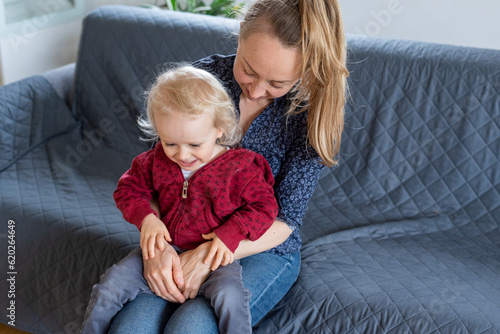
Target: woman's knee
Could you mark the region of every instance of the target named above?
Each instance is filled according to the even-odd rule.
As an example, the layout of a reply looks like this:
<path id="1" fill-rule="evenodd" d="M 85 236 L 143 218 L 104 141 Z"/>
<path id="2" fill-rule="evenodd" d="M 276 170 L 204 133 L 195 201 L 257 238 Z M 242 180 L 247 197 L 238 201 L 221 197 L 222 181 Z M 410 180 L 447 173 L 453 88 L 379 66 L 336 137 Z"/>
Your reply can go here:
<path id="1" fill-rule="evenodd" d="M 109 333 L 114 333 L 123 334 L 134 333 L 155 334 L 162 333 L 168 320 L 175 309 L 175 304 L 169 302 L 155 295 L 149 294 L 140 294 L 133 300 L 125 304 L 124 308 L 113 318 Z"/>
<path id="2" fill-rule="evenodd" d="M 187 334 L 196 334 L 201 333 L 212 334 L 210 333 L 218 334 L 218 320 L 212 307 L 207 299 L 202 296 L 199 296 L 194 299 L 190 299 L 178 307 L 168 322 L 164 332 L 166 334 L 176 334 L 180 333 Z"/>

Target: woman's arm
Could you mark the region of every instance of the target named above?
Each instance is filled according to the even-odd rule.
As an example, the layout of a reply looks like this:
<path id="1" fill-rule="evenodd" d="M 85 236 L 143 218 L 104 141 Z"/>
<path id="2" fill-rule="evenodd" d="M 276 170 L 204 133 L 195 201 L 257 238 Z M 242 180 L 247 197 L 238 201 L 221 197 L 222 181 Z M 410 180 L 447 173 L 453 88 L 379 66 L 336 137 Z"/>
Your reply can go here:
<path id="1" fill-rule="evenodd" d="M 199 289 L 211 271 L 210 264 L 204 262 L 210 249 L 211 241 L 207 241 L 199 246 L 195 249 L 182 253 L 180 256 L 185 285 L 181 289 L 185 298 L 194 298 L 197 294 Z M 284 242 L 290 235 L 292 231 L 288 225 L 280 221 L 275 221 L 272 225 L 258 240 L 254 241 L 245 240 L 241 241 L 234 254 L 236 259 L 239 259 L 266 251 Z"/>
<path id="2" fill-rule="evenodd" d="M 151 290 L 161 297 L 170 301 L 183 303 L 185 299 L 194 298 L 197 294 L 199 289 L 211 271 L 210 264 L 203 263 L 211 247 L 211 241 L 207 241 L 199 246 L 195 249 L 180 254 L 180 263 L 177 262 L 176 255 L 168 251 L 171 247 L 166 248 L 164 252 L 157 249 L 158 254 L 154 259 L 144 260 L 144 275 Z M 283 222 L 276 220 L 271 226 L 259 239 L 255 241 L 245 240 L 241 241 L 234 254 L 236 259 L 240 259 L 246 257 L 271 249 L 285 241 L 290 235 L 292 231 L 288 225 Z M 157 203 L 153 200 L 150 205 L 157 210 Z"/>
<path id="3" fill-rule="evenodd" d="M 288 225 L 282 221 L 276 220 L 271 226 L 260 238 L 255 241 L 245 240 L 241 241 L 239 245 L 234 254 L 236 259 L 240 259 L 246 257 L 257 254 L 275 247 L 280 244 L 284 242 L 290 235 L 292 231 Z"/>

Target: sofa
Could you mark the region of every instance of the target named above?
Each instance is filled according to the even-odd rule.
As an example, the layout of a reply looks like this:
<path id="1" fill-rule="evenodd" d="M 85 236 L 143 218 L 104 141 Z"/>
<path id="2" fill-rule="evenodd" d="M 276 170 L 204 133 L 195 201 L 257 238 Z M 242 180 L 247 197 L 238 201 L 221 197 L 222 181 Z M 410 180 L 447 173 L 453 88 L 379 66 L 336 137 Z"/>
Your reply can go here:
<path id="1" fill-rule="evenodd" d="M 500 333 L 500 51 L 349 35 L 348 40 L 349 88 L 344 129 L 338 167 L 326 168 L 308 207 L 301 233 L 303 242 L 301 271 L 297 281 L 284 298 L 253 328 L 256 333 Z M 137 228 L 125 222 L 111 197 L 120 176 L 128 169 L 134 156 L 150 147 L 140 140 L 136 119 L 145 109 L 145 90 L 159 72 L 171 62 L 190 62 L 214 53 L 234 53 L 239 21 L 201 15 L 123 6 L 105 6 L 90 13 L 84 20 L 76 64 L 0 87 L 0 193 L 1 295 L 2 323 L 33 333 L 78 333 L 92 287 L 107 268 L 121 259 L 140 243 Z"/>

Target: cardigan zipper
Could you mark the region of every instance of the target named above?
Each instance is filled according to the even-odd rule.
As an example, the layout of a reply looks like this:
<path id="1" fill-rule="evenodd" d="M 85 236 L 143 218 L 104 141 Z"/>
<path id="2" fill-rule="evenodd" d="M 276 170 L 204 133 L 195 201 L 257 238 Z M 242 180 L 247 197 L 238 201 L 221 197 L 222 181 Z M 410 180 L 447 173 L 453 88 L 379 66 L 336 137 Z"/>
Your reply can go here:
<path id="1" fill-rule="evenodd" d="M 188 181 L 186 179 L 183 184 L 182 194 L 182 198 L 185 199 L 187 198 L 188 185 Z"/>
<path id="2" fill-rule="evenodd" d="M 175 231 L 177 230 L 179 221 L 183 213 L 186 202 L 188 191 L 188 186 L 189 184 L 187 179 L 185 179 L 183 183 L 183 185 L 181 193 L 181 206 L 174 220 L 172 225 L 172 229 Z M 191 179 L 195 176 L 200 173 L 200 172 L 206 165 L 200 168 L 193 173 L 189 178 L 190 179 Z M 173 233 L 172 240 L 174 244 L 174 237 L 177 233 Z M 217 157 L 216 160 L 220 158 L 221 157 Z M 175 242 L 177 241 L 176 239 Z"/>
<path id="3" fill-rule="evenodd" d="M 181 203 L 180 208 L 179 208 L 174 220 L 173 219 L 172 230 L 176 232 L 178 225 L 179 221 L 183 213 L 186 202 L 185 199 L 187 198 L 188 182 L 186 179 L 183 183 L 183 187 L 181 193 Z M 172 236 L 172 243 L 176 245 L 177 241 L 175 237 L 178 233 L 173 233 Z"/>

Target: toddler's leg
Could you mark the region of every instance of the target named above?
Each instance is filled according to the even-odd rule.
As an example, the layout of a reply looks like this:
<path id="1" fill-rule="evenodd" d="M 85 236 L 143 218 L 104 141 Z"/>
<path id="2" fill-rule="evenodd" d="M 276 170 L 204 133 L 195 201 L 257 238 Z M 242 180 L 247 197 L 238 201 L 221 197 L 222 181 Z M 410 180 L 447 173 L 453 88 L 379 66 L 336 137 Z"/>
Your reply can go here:
<path id="1" fill-rule="evenodd" d="M 239 261 L 235 261 L 227 266 L 221 266 L 209 275 L 205 283 L 200 287 L 199 294 L 204 296 L 209 300 L 219 319 L 219 329 L 220 333 L 224 334 L 228 333 L 232 334 L 247 333 L 252 333 L 251 316 L 249 305 L 251 296 L 251 292 L 244 288 L 242 281 L 242 268 L 239 264 Z"/>
<path id="2" fill-rule="evenodd" d="M 142 252 L 140 248 L 134 250 L 121 261 L 109 268 L 101 278 L 99 284 L 94 285 L 86 312 L 82 328 L 82 333 L 91 333 L 96 334 L 108 332 L 112 318 L 121 310 L 126 302 L 135 298 L 138 294 L 143 293 L 153 294 L 143 276 L 143 271 Z"/>

